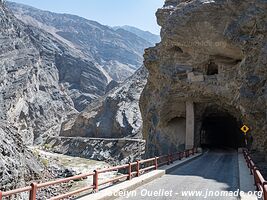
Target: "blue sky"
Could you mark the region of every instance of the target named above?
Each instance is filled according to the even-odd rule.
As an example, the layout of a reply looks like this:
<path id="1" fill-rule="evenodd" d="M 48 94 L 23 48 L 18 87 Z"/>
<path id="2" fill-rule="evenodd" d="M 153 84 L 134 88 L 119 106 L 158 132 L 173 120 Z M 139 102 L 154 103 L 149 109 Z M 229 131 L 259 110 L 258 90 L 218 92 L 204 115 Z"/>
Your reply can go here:
<path id="1" fill-rule="evenodd" d="M 12 0 L 10 1 L 21 3 L 35 7 L 41 9 L 59 13 L 66 13 L 78 15 L 85 18 L 98 21 L 102 24 L 112 26 L 131 25 L 142 29 L 147 30 L 153 33 L 159 34 L 160 28 L 157 24 L 156 21 L 155 13 L 157 9 L 163 6 L 165 0 Z"/>

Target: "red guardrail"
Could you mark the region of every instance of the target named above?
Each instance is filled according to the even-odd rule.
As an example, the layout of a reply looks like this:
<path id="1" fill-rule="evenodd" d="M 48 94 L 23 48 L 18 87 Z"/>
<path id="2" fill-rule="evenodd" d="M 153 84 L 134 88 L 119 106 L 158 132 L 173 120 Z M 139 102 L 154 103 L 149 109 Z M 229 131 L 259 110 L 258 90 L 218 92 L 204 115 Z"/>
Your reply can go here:
<path id="1" fill-rule="evenodd" d="M 9 191 L 4 192 L 0 190 L 0 200 L 4 197 L 10 197 L 13 195 L 19 194 L 25 192 L 29 192 L 29 200 L 36 200 L 38 189 L 58 184 L 65 183 L 72 181 L 90 177 L 93 176 L 93 181 L 92 185 L 70 192 L 63 194 L 50 198 L 50 200 L 57 200 L 66 198 L 81 193 L 85 191 L 93 190 L 96 192 L 98 191 L 100 186 L 110 183 L 114 183 L 120 181 L 131 180 L 134 176 L 137 177 L 146 172 L 152 170 L 156 170 L 160 166 L 172 163 L 177 160 L 181 160 L 182 158 L 186 158 L 197 153 L 197 147 L 192 149 L 183 151 L 184 152 L 178 152 L 171 154 L 158 157 L 151 158 L 143 160 L 138 160 L 135 162 L 123 165 L 113 167 L 99 170 L 96 170 L 92 173 L 88 173 L 60 179 L 43 183 L 31 183 L 31 185 L 27 187 L 16 189 Z M 128 172 L 126 174 L 122 174 L 113 178 L 100 182 L 99 181 L 99 175 L 108 172 L 117 171 L 119 170 L 123 170 Z"/>
<path id="2" fill-rule="evenodd" d="M 243 153 L 248 167 L 250 170 L 251 175 L 255 176 L 254 177 L 254 183 L 256 187 L 256 189 L 263 192 L 263 200 L 267 200 L 267 183 L 266 181 L 253 161 L 250 156 L 247 150 L 245 149 L 243 149 Z"/>

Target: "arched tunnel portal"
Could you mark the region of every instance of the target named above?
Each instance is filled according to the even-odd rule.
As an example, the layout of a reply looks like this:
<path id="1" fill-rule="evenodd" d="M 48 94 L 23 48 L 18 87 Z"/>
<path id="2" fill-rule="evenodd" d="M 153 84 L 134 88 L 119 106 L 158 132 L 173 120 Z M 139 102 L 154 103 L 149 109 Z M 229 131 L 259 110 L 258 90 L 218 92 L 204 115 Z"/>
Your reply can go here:
<path id="1" fill-rule="evenodd" d="M 203 116 L 202 120 L 202 124 L 200 132 L 200 146 L 206 148 L 206 147 L 211 148 L 232 148 L 237 149 L 240 147 L 244 147 L 245 145 L 245 137 L 243 133 L 241 132 L 240 127 L 241 123 L 234 117 L 228 113 L 222 112 L 217 111 Z"/>

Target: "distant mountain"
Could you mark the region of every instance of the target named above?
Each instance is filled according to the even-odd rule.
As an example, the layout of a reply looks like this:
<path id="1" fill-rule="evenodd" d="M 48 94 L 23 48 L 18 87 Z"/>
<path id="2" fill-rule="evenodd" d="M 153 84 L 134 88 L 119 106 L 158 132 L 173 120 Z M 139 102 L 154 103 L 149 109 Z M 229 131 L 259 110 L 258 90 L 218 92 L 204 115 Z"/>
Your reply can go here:
<path id="1" fill-rule="evenodd" d="M 83 53 L 87 58 L 99 66 L 99 67 L 106 76 L 108 80 L 123 81 L 130 76 L 142 65 L 144 49 L 148 47 L 153 46 L 153 42 L 149 42 L 149 40 L 143 38 L 138 35 L 124 29 L 117 29 L 115 30 L 107 26 L 102 25 L 97 22 L 86 19 L 78 16 L 67 14 L 59 14 L 47 11 L 40 10 L 32 7 L 11 2 L 7 2 L 7 6 L 12 10 L 16 17 L 25 23 L 43 30 L 51 34 L 65 44 Z"/>
<path id="2" fill-rule="evenodd" d="M 135 34 L 136 35 L 140 37 L 153 44 L 158 43 L 159 43 L 161 39 L 159 35 L 157 35 L 153 34 L 148 31 L 144 31 L 135 27 L 130 26 L 126 25 L 124 26 L 117 26 L 113 28 L 116 30 L 120 28 Z"/>

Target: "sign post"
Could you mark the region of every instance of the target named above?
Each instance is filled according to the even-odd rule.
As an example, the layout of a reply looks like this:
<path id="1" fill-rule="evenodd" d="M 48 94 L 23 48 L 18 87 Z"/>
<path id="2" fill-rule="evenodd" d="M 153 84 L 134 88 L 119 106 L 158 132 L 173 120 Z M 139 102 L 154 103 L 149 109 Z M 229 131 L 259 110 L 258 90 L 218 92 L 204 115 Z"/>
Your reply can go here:
<path id="1" fill-rule="evenodd" d="M 241 127 L 241 131 L 246 135 L 246 134 L 250 129 L 248 126 L 244 125 Z"/>
<path id="2" fill-rule="evenodd" d="M 243 125 L 241 128 L 241 131 L 244 133 L 245 137 L 245 141 L 246 147 L 248 147 L 248 143 L 246 135 L 247 133 L 250 129 L 247 125 Z"/>

